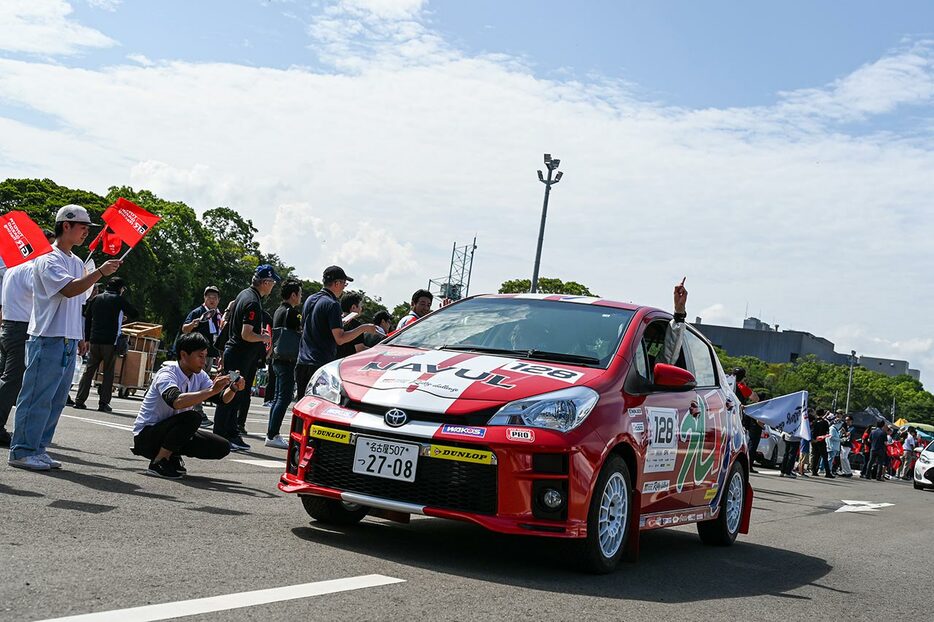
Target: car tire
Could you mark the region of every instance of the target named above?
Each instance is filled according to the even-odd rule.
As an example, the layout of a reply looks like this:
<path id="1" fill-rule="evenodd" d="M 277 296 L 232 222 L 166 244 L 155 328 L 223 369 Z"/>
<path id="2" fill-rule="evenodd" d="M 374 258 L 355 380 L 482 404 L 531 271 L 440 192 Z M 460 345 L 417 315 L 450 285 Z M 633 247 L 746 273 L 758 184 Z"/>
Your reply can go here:
<path id="1" fill-rule="evenodd" d="M 302 494 L 301 499 L 305 510 L 312 518 L 321 523 L 333 525 L 350 525 L 355 524 L 362 520 L 368 513 L 368 508 L 354 504 L 349 504 L 340 500 Z"/>
<path id="2" fill-rule="evenodd" d="M 728 546 L 732 545 L 738 534 L 744 506 L 746 490 L 746 483 L 742 468 L 738 463 L 734 462 L 727 479 L 726 492 L 721 496 L 718 516 L 714 519 L 697 523 L 697 528 L 700 539 L 705 544 L 715 546 Z"/>
<path id="3" fill-rule="evenodd" d="M 588 514 L 587 537 L 580 545 L 582 550 L 579 556 L 584 570 L 596 574 L 606 574 L 615 570 L 625 551 L 629 532 L 633 498 L 630 473 L 627 465 L 621 456 L 612 453 L 607 459 L 597 479 L 593 492 Z"/>

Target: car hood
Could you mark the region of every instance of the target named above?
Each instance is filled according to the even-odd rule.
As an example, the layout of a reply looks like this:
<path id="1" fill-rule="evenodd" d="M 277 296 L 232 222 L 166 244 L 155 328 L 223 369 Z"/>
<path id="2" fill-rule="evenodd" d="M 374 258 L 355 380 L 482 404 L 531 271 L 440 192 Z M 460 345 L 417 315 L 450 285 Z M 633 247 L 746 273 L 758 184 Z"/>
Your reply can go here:
<path id="1" fill-rule="evenodd" d="M 351 400 L 381 406 L 407 408 L 440 413 L 467 412 L 578 385 L 587 385 L 606 373 L 606 370 L 482 354 L 378 346 L 341 361 L 340 372 L 344 390 Z"/>

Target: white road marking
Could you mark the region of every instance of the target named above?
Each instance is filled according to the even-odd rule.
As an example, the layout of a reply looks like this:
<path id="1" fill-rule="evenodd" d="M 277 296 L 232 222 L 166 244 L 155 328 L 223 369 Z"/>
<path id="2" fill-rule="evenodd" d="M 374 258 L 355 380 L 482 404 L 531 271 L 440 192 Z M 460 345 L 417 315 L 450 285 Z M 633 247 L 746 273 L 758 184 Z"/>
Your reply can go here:
<path id="1" fill-rule="evenodd" d="M 284 459 L 280 461 L 278 460 L 245 459 L 232 459 L 229 461 L 269 468 L 283 469 L 286 463 Z"/>
<path id="2" fill-rule="evenodd" d="M 879 508 L 890 507 L 895 504 L 889 503 L 875 503 L 863 501 L 849 500 L 841 500 L 845 505 L 835 511 L 836 512 L 876 512 Z"/>
<path id="3" fill-rule="evenodd" d="M 760 468 L 756 470 L 758 474 L 773 475 L 777 475 L 781 474 L 781 471 L 775 470 L 771 470 Z"/>
<path id="4" fill-rule="evenodd" d="M 197 599 L 102 612 L 78 615 L 45 620 L 40 622 L 146 622 L 163 620 L 272 603 L 404 582 L 405 580 L 379 575 L 365 575 L 357 577 L 332 580 Z"/>
<path id="5" fill-rule="evenodd" d="M 107 427 L 133 431 L 133 426 L 126 425 L 115 423 L 102 421 L 94 419 L 62 414 L 61 417 L 79 420 Z"/>

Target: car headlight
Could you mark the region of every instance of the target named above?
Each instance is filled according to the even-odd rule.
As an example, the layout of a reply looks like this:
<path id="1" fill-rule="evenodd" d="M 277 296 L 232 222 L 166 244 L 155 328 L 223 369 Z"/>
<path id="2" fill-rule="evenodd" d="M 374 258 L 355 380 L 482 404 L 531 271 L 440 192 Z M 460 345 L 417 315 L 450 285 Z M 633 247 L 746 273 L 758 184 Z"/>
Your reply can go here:
<path id="1" fill-rule="evenodd" d="M 342 387 L 339 371 L 339 367 L 340 361 L 335 361 L 324 366 L 317 370 L 310 380 L 305 395 L 319 397 L 335 404 L 340 404 Z"/>
<path id="2" fill-rule="evenodd" d="M 919 457 L 918 461 L 923 464 L 926 464 L 930 462 L 934 462 L 927 454 L 923 453 L 919 456 Z"/>
<path id="3" fill-rule="evenodd" d="M 599 399 L 599 395 L 588 387 L 572 387 L 570 388 L 544 394 L 511 402 L 505 405 L 489 420 L 488 425 L 502 426 L 507 425 L 520 425 L 558 430 L 562 432 L 567 432 L 579 426 L 591 412 Z"/>

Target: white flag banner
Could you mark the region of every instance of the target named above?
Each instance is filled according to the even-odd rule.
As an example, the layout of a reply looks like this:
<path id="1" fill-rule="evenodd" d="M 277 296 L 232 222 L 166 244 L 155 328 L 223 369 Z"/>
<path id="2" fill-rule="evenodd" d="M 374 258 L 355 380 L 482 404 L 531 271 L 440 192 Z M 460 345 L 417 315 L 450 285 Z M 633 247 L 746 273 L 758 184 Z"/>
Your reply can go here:
<path id="1" fill-rule="evenodd" d="M 802 391 L 795 393 L 778 397 L 746 406 L 744 410 L 746 415 L 766 424 L 781 432 L 785 432 L 801 439 L 810 440 L 811 436 L 809 423 L 806 415 L 808 406 L 808 391 Z"/>

